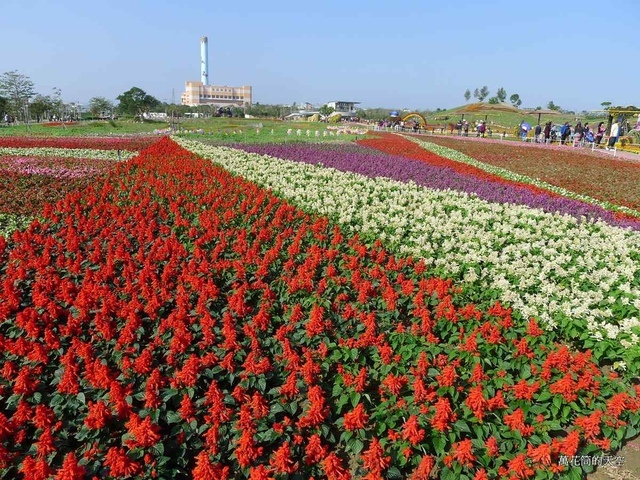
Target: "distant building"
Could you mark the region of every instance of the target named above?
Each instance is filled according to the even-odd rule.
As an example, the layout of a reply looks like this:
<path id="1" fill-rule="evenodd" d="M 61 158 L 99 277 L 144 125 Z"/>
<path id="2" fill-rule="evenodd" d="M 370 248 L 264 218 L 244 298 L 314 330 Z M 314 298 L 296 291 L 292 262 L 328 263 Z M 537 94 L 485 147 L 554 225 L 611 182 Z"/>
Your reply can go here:
<path id="1" fill-rule="evenodd" d="M 343 118 L 352 118 L 357 116 L 356 109 L 356 105 L 360 104 L 360 102 L 338 101 L 327 102 L 327 106 L 333 108 L 336 113 L 340 113 Z"/>
<path id="2" fill-rule="evenodd" d="M 239 87 L 216 85 L 205 85 L 201 82 L 195 81 L 187 81 L 185 84 L 185 91 L 182 95 L 181 100 L 183 105 L 194 106 L 204 105 L 233 106 L 241 107 L 246 106 L 251 106 L 252 102 L 252 86 L 243 86 Z"/>
<path id="3" fill-rule="evenodd" d="M 190 106 L 211 105 L 223 107 L 229 107 L 234 106 L 238 107 L 251 106 L 252 102 L 252 87 L 247 85 L 238 87 L 222 85 L 208 85 L 209 76 L 208 55 L 208 40 L 206 36 L 201 38 L 201 81 L 185 81 L 185 91 L 181 96 L 181 104 Z"/>

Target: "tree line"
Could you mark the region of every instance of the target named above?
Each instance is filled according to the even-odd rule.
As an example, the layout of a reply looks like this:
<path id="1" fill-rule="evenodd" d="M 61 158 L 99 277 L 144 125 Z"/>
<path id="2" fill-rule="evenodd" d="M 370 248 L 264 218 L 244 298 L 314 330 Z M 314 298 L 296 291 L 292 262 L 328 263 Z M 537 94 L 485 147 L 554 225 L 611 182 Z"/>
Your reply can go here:
<path id="1" fill-rule="evenodd" d="M 507 96 L 506 90 L 502 87 L 497 90 L 496 94 L 488 99 L 488 103 L 493 104 L 503 103 L 506 102 Z M 479 102 L 483 102 L 490 94 L 489 88 L 485 85 L 480 88 L 475 88 L 473 92 L 473 97 L 476 98 Z M 518 94 L 513 94 L 508 98 L 514 106 L 518 107 L 523 103 Z M 471 90 L 467 89 L 464 94 L 464 99 L 468 102 L 472 95 Z"/>

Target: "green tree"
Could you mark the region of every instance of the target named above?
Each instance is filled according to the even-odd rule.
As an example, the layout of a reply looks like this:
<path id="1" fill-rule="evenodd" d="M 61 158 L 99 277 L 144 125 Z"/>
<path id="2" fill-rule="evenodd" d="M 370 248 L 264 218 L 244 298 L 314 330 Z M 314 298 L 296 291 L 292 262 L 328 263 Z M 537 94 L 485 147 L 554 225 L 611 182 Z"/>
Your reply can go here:
<path id="1" fill-rule="evenodd" d="M 329 106 L 325 104 L 319 109 L 319 113 L 325 117 L 327 117 L 333 113 L 334 113 L 335 109 L 333 107 L 329 107 Z"/>
<path id="2" fill-rule="evenodd" d="M 473 93 L 473 97 L 475 98 L 479 98 L 480 96 L 480 92 L 478 88 L 475 88 L 474 92 Z"/>
<path id="3" fill-rule="evenodd" d="M 602 106 L 604 110 L 608 110 L 612 103 L 613 102 L 606 101 L 604 102 L 602 102 L 601 105 Z"/>
<path id="4" fill-rule="evenodd" d="M 9 105 L 9 111 L 16 116 L 26 120 L 28 115 L 28 101 L 35 95 L 34 84 L 29 77 L 14 70 L 14 71 L 5 72 L 0 78 L 0 93 L 8 99 Z"/>
<path id="5" fill-rule="evenodd" d="M 471 97 L 471 93 L 469 89 L 467 89 L 464 94 L 465 101 L 467 102 L 469 101 Z"/>
<path id="6" fill-rule="evenodd" d="M 66 111 L 66 107 L 62 98 L 61 90 L 55 86 L 53 89 L 53 94 L 51 98 L 52 103 L 51 112 L 54 115 L 59 119 L 64 120 Z"/>
<path id="7" fill-rule="evenodd" d="M 489 104 L 499 104 L 500 102 L 500 101 L 497 96 L 493 96 L 495 97 L 490 97 L 488 101 Z"/>
<path id="8" fill-rule="evenodd" d="M 53 106 L 53 102 L 50 96 L 44 96 L 37 94 L 30 104 L 30 112 L 35 118 L 37 122 L 41 122 L 40 121 L 49 117 L 51 113 Z"/>
<path id="9" fill-rule="evenodd" d="M 509 98 L 511 102 L 514 106 L 518 107 L 522 104 L 522 100 L 520 98 L 518 94 L 512 94 Z"/>
<path id="10" fill-rule="evenodd" d="M 549 110 L 560 111 L 562 107 L 555 105 L 553 101 L 550 101 L 547 106 L 547 107 Z"/>
<path id="11" fill-rule="evenodd" d="M 88 110 L 94 119 L 106 116 L 110 116 L 113 110 L 113 102 L 103 97 L 94 97 L 89 100 Z"/>
<path id="12" fill-rule="evenodd" d="M 501 87 L 497 90 L 496 97 L 499 102 L 505 102 L 507 97 L 507 93 L 505 89 L 502 87 Z"/>
<path id="13" fill-rule="evenodd" d="M 478 98 L 481 102 L 485 100 L 484 99 L 488 97 L 490 92 L 487 86 L 483 86 L 480 90 Z"/>
<path id="14" fill-rule="evenodd" d="M 117 99 L 119 101 L 118 110 L 121 114 L 142 118 L 143 114 L 147 113 L 152 109 L 160 105 L 160 101 L 145 92 L 145 91 L 138 87 L 132 87 L 131 89 L 118 96 Z"/>
<path id="15" fill-rule="evenodd" d="M 0 96 L 0 114 L 4 117 L 4 114 L 8 113 L 9 105 L 9 101 L 5 98 Z M 2 118 L 0 120 L 4 121 L 4 118 Z"/>

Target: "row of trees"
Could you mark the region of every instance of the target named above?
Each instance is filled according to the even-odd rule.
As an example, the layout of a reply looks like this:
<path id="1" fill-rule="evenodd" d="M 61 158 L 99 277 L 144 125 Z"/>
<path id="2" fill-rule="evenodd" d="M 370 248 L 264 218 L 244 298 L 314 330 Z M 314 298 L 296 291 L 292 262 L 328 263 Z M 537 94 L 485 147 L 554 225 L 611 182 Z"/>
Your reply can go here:
<path id="1" fill-rule="evenodd" d="M 501 86 L 497 91 L 495 96 L 489 98 L 487 103 L 494 104 L 505 102 L 507 98 L 507 91 Z M 486 85 L 480 88 L 475 88 L 472 96 L 482 102 L 488 97 L 490 93 L 489 89 Z M 508 98 L 514 106 L 519 107 L 522 103 L 522 102 L 518 94 L 513 94 Z M 470 89 L 467 89 L 464 94 L 464 99 L 468 102 L 472 95 Z"/>
<path id="2" fill-rule="evenodd" d="M 0 74 L 0 114 L 4 118 L 5 114 L 10 116 L 20 121 L 27 122 L 33 119 L 38 122 L 46 120 L 75 120 L 81 117 L 82 106 L 77 102 L 67 103 L 63 101 L 61 89 L 55 87 L 50 95 L 36 93 L 34 82 L 27 76 L 14 70 Z M 113 102 L 103 97 L 92 97 L 85 109 L 94 118 L 101 118 L 114 117 L 117 113 L 125 115 L 140 116 L 158 106 L 162 103 L 138 87 L 134 87 L 117 97 L 119 103 L 116 108 Z"/>

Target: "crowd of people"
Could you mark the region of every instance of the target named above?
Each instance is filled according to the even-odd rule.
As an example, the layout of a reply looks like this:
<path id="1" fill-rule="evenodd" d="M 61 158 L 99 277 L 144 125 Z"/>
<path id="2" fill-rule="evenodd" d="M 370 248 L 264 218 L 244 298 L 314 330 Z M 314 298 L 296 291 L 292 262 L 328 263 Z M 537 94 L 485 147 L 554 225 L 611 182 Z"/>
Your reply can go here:
<path id="1" fill-rule="evenodd" d="M 574 145 L 580 145 L 591 144 L 600 145 L 606 134 L 607 127 L 603 121 L 599 122 L 597 126 L 593 127 L 586 121 L 584 125 L 579 120 L 573 127 L 568 121 L 561 125 L 553 125 L 550 120 L 542 127 L 539 123 L 534 130 L 532 140 L 537 143 L 551 143 L 558 142 L 563 145 L 570 143 Z M 619 123 L 615 120 L 611 127 L 609 134 L 606 149 L 613 148 L 618 141 L 622 132 Z M 518 127 L 519 136 L 525 141 L 531 137 L 528 136 L 529 126 L 524 121 Z"/>

